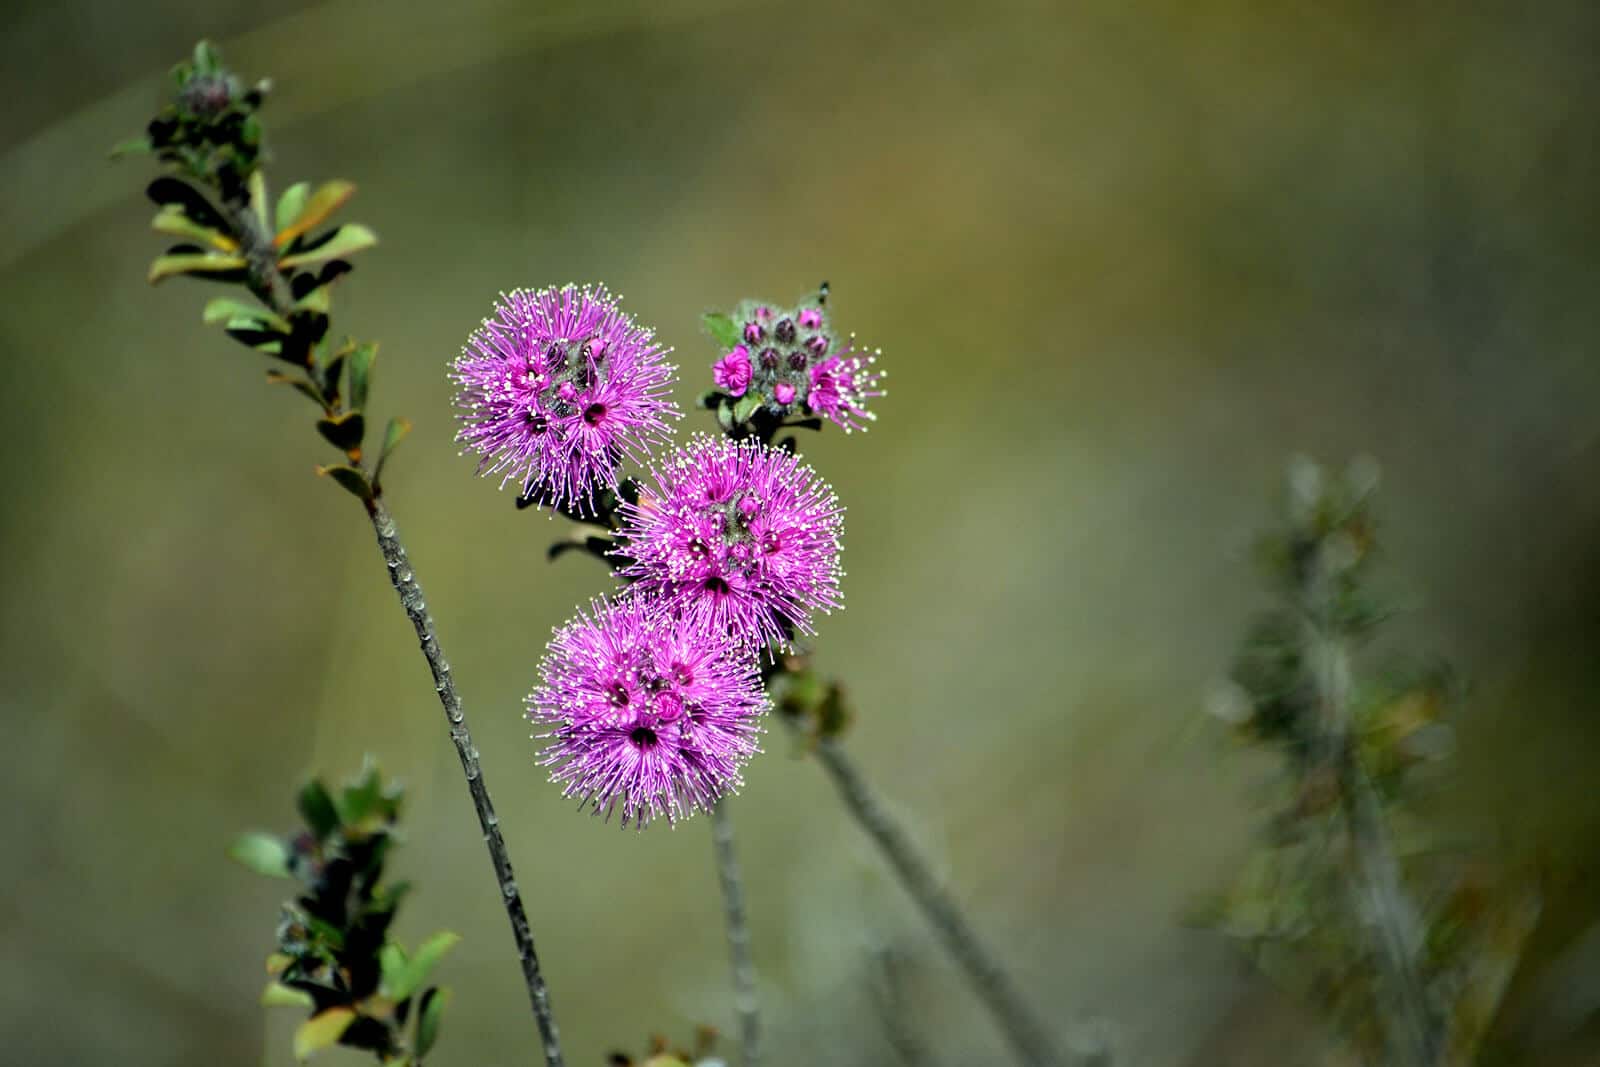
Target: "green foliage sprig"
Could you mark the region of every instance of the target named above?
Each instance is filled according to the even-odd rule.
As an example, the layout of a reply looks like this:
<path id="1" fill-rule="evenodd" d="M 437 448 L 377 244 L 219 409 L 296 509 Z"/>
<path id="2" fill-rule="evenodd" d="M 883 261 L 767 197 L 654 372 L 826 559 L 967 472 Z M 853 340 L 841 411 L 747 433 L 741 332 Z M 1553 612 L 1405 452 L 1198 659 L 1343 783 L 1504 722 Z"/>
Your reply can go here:
<path id="1" fill-rule="evenodd" d="M 397 784 L 384 782 L 376 766 L 369 762 L 358 777 L 334 793 L 314 779 L 302 788 L 296 802 L 306 829 L 286 838 L 257 832 L 241 836 L 229 851 L 235 859 L 259 873 L 300 882 L 298 895 L 283 905 L 276 950 L 266 960 L 271 980 L 262 997 L 262 1004 L 307 1007 L 312 1013 L 294 1034 L 295 1055 L 301 1059 L 335 1044 L 373 1052 L 381 1064 L 419 1066 L 435 1044 L 450 991 L 426 984 L 435 965 L 460 939 L 450 931 L 437 932 L 410 953 L 387 935 L 398 907 L 409 891 L 409 882 L 383 882 L 385 861 L 398 840 L 396 827 L 403 791 Z"/>
<path id="2" fill-rule="evenodd" d="M 412 428 L 406 419 L 390 418 L 383 433 L 375 464 L 364 464 L 369 400 L 377 343 L 330 335 L 333 284 L 353 269 L 349 257 L 378 243 L 374 232 L 361 224 L 324 225 L 356 192 L 353 183 L 336 179 L 314 187 L 308 182 L 293 183 L 272 201 L 262 169 L 266 156 L 258 113 L 271 86 L 264 81 L 245 91 L 208 41 L 196 45 L 193 59 L 173 68 L 175 95 L 150 122 L 145 135 L 117 147 L 113 154 L 152 153 L 169 172 L 148 185 L 147 196 L 159 206 L 151 228 L 181 240 L 152 262 L 147 278 L 154 284 L 179 275 L 245 287 L 255 303 L 222 297 L 207 302 L 201 315 L 204 323 L 221 326 L 232 339 L 293 368 L 268 370 L 268 381 L 289 386 L 317 405 L 319 435 L 343 454 L 343 462 L 316 469 L 369 504 L 380 495 L 382 469 L 389 455 Z"/>
<path id="3" fill-rule="evenodd" d="M 1211 709 L 1246 743 L 1274 748 L 1284 757 L 1281 801 L 1231 888 L 1202 906 L 1195 917 L 1242 943 L 1265 972 L 1326 1007 L 1343 1036 L 1364 1060 L 1422 1067 L 1470 1062 L 1490 1026 L 1541 908 L 1537 883 L 1517 873 L 1499 871 L 1439 841 L 1409 811 L 1421 769 L 1450 755 L 1453 736 L 1443 719 L 1458 685 L 1442 665 L 1392 659 L 1385 667 L 1356 671 L 1355 652 L 1372 640 L 1390 612 L 1369 591 L 1369 572 L 1378 548 L 1372 503 L 1378 480 L 1376 465 L 1361 460 L 1340 474 L 1301 459 L 1291 467 L 1280 523 L 1259 542 L 1257 557 L 1277 604 L 1253 621 L 1236 655 L 1229 682 L 1213 696 Z"/>

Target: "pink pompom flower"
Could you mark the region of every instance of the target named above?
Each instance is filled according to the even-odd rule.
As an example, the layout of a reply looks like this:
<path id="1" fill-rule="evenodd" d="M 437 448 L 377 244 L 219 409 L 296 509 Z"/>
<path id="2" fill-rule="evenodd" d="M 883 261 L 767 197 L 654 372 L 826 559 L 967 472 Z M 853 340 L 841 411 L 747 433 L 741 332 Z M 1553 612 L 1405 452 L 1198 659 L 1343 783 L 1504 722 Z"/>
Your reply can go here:
<path id="1" fill-rule="evenodd" d="M 566 796 L 576 796 L 597 815 L 621 814 L 621 825 L 643 827 L 659 816 L 673 822 L 709 808 L 721 796 L 742 786 L 742 767 L 759 748 L 760 716 L 769 707 L 754 656 L 726 634 L 683 624 L 643 597 L 627 596 L 617 600 L 597 600 L 556 632 L 540 668 L 541 683 L 527 699 L 529 720 L 547 729 L 537 736 L 548 742 L 540 758 Z"/>
<path id="2" fill-rule="evenodd" d="M 619 573 L 634 581 L 634 592 L 656 599 L 684 623 L 732 635 L 748 647 L 787 646 L 793 633 L 813 634 L 813 617 L 841 605 L 840 543 L 843 509 L 830 487 L 791 453 L 748 439 L 739 442 L 700 435 L 669 456 L 641 486 L 638 502 L 620 508 L 622 546 L 617 552 L 629 560 Z"/>
<path id="3" fill-rule="evenodd" d="M 667 436 L 669 419 L 681 416 L 669 397 L 675 368 L 664 359 L 670 351 L 655 343 L 653 332 L 635 323 L 605 288 L 568 286 L 531 291 L 520 289 L 501 296 L 492 313 L 470 337 L 449 371 L 457 387 L 458 443 L 479 457 L 479 474 L 501 475 L 501 484 L 516 482 L 522 494 L 555 507 L 585 507 L 600 487 L 615 487 L 618 467 L 624 458 L 641 463 Z"/>

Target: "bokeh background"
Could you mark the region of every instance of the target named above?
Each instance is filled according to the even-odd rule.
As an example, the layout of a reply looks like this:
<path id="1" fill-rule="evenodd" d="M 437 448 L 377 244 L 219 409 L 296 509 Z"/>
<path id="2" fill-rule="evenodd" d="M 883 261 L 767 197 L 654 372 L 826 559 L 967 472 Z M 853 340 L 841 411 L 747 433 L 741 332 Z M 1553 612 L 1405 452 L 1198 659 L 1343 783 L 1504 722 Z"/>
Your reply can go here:
<path id="1" fill-rule="evenodd" d="M 0 764 L 0 1047 L 14 1064 L 288 1064 L 292 1017 L 256 1006 L 282 889 L 224 861 L 236 830 L 290 826 L 292 786 L 307 772 L 343 776 L 369 751 L 410 786 L 403 939 L 448 926 L 466 937 L 439 973 L 457 992 L 436 1063 L 529 1063 L 538 1055 L 500 906 L 433 695 L 357 507 L 310 471 L 327 457 L 301 401 L 263 386 L 261 360 L 199 324 L 200 282 L 147 289 L 146 164 L 104 158 L 158 106 L 166 68 L 207 35 L 243 73 L 277 80 L 267 112 L 275 182 L 348 176 L 362 187 L 349 212 L 383 238 L 338 291 L 336 328 L 383 339 L 375 407 L 416 421 L 387 486 L 457 674 L 520 875 L 573 1065 L 703 1022 L 733 1024 L 707 822 L 631 834 L 578 815 L 542 780 L 519 708 L 549 629 L 609 583 L 592 560 L 543 558 L 562 524 L 521 512 L 456 453 L 444 367 L 501 288 L 604 279 L 679 352 L 686 403 L 710 376 L 699 312 L 749 295 L 787 301 L 829 278 L 839 321 L 884 349 L 892 389 L 869 436 L 822 435 L 806 448 L 848 504 L 846 611 L 826 621 L 820 666 L 847 679 L 862 714 L 850 742 L 1065 1041 L 1086 1025 L 1110 1031 L 1126 1064 L 1320 1064 L 1329 1043 L 1316 1012 L 1260 979 L 1219 936 L 1180 923 L 1193 896 L 1225 883 L 1260 823 L 1250 786 L 1267 764 L 1234 748 L 1200 709 L 1259 595 L 1245 549 L 1290 453 L 1382 461 L 1386 587 L 1405 608 L 1392 639 L 1449 658 L 1470 684 L 1436 818 L 1512 854 L 1539 852 L 1565 873 L 1499 1029 L 1506 1062 L 1592 1063 L 1600 954 L 1592 864 L 1600 839 L 1594 775 L 1600 449 L 1596 213 L 1600 19 L 1593 4 L 926 3 L 550 2 L 8 0 L 0 20 L 0 383 L 11 406 L 0 511 L 5 738 Z M 915 1018 L 942 1063 L 1004 1062 L 1002 1044 L 815 768 L 774 731 L 735 808 L 775 1064 L 892 1062 L 873 989 L 882 945 L 902 954 Z"/>

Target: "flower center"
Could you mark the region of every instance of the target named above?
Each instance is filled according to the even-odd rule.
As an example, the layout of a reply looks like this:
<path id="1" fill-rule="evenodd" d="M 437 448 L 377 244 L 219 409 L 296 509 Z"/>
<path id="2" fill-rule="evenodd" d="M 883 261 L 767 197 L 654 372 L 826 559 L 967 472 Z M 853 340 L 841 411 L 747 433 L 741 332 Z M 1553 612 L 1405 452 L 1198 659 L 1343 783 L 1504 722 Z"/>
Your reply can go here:
<path id="1" fill-rule="evenodd" d="M 584 421 L 591 426 L 597 426 L 607 413 L 607 407 L 602 403 L 596 402 L 589 405 L 584 412 Z"/>
<path id="2" fill-rule="evenodd" d="M 637 748 L 646 749 L 654 748 L 658 743 L 658 738 L 654 730 L 646 726 L 641 725 L 633 729 L 629 735 L 629 739 Z"/>
<path id="3" fill-rule="evenodd" d="M 704 587 L 708 592 L 719 597 L 728 595 L 731 591 L 730 587 L 724 578 L 717 576 L 711 576 L 705 580 Z"/>

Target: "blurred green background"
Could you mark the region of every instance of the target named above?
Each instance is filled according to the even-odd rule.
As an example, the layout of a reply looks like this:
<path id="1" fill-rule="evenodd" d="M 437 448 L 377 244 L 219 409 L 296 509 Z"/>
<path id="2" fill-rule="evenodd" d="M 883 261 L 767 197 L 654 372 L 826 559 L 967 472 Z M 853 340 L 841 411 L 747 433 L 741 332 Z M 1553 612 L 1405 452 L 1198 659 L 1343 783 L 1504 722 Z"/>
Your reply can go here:
<path id="1" fill-rule="evenodd" d="M 1245 551 L 1287 454 L 1373 454 L 1384 463 L 1385 575 L 1405 611 L 1394 640 L 1450 658 L 1471 683 L 1437 817 L 1514 855 L 1543 854 L 1564 876 L 1501 1028 L 1513 1058 L 1588 1063 L 1598 966 L 1594 916 L 1597 569 L 1597 208 L 1600 17 L 1593 4 L 929 3 L 326 2 L 10 0 L 0 17 L 0 381 L 15 406 L 0 506 L 7 745 L 0 756 L 0 1047 L 14 1064 L 288 1064 L 293 1015 L 256 1006 L 282 889 L 224 861 L 232 833 L 292 825 L 292 787 L 309 771 L 342 777 L 369 751 L 411 787 L 400 873 L 421 883 L 398 929 L 405 941 L 444 925 L 466 936 L 439 975 L 457 990 L 436 1063 L 528 1063 L 538 1056 L 504 918 L 434 697 L 358 508 L 310 470 L 328 459 L 304 404 L 262 385 L 264 361 L 199 323 L 202 283 L 146 287 L 148 166 L 104 157 L 156 109 L 168 67 L 207 35 L 246 76 L 272 75 L 270 181 L 349 177 L 362 188 L 348 212 L 383 238 L 337 293 L 335 328 L 383 339 L 375 407 L 416 421 L 387 487 L 458 677 L 523 886 L 572 1065 L 705 1021 L 732 1028 L 707 821 L 634 835 L 575 814 L 537 770 L 520 707 L 549 629 L 609 582 L 592 561 L 543 557 L 564 524 L 520 512 L 455 453 L 445 366 L 501 288 L 603 279 L 678 352 L 686 403 L 710 378 L 698 313 L 748 295 L 786 301 L 829 278 L 839 322 L 884 349 L 891 393 L 867 437 L 822 436 L 806 447 L 847 503 L 847 608 L 822 628 L 820 666 L 847 679 L 862 713 L 851 742 L 1064 1039 L 1103 1019 L 1127 1064 L 1321 1063 L 1328 1043 L 1313 1013 L 1256 977 L 1218 936 L 1179 924 L 1187 901 L 1227 880 L 1259 825 L 1248 788 L 1266 764 L 1235 750 L 1199 709 L 1259 597 Z M 905 953 L 916 1017 L 943 1064 L 1003 1062 L 1002 1045 L 820 775 L 774 731 L 735 808 L 775 1064 L 878 1064 L 892 1057 L 873 995 L 875 945 Z"/>

